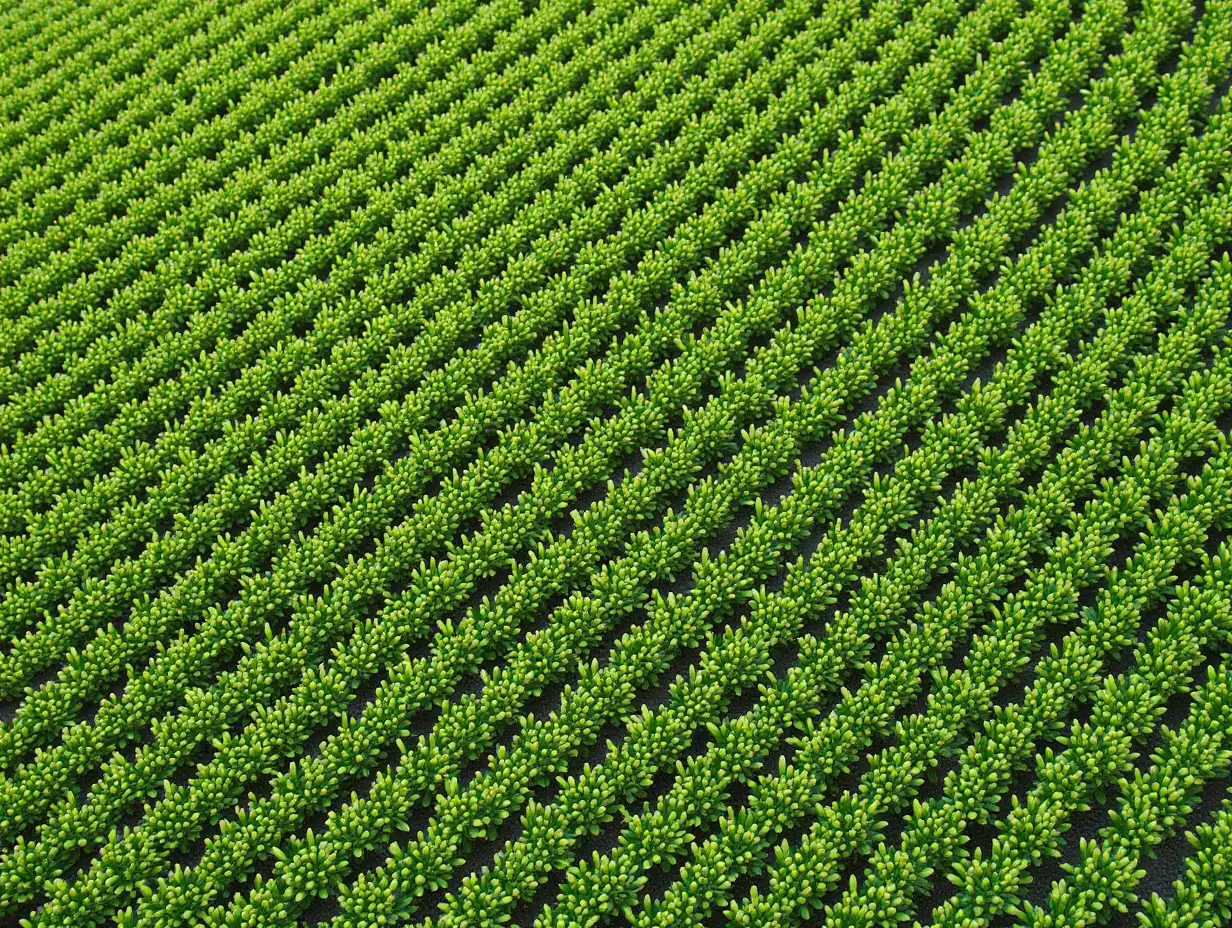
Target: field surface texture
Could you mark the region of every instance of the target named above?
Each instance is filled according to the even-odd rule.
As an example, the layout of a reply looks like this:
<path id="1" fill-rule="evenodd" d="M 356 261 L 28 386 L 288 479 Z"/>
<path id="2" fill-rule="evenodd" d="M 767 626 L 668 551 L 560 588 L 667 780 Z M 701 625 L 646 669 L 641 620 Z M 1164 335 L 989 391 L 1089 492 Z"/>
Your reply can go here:
<path id="1" fill-rule="evenodd" d="M 1232 921 L 1232 6 L 1229 0 L 0 0 L 0 925 L 47 927 L 626 928 L 1135 926 L 1209 928 Z"/>

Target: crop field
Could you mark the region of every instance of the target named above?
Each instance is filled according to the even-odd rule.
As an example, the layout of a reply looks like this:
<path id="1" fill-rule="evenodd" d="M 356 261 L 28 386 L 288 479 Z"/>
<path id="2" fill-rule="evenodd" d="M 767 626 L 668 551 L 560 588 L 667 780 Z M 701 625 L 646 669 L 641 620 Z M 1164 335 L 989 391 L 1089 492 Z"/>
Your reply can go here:
<path id="1" fill-rule="evenodd" d="M 854 926 L 1214 928 L 1232 916 L 1232 0 L 0 0 L 0 926 L 711 928 Z"/>

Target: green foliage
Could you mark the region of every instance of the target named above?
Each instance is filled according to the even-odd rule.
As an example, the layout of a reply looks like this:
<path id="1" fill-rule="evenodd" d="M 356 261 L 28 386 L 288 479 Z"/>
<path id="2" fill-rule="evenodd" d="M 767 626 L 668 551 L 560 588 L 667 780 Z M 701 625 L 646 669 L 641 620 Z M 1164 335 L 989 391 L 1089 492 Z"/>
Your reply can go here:
<path id="1" fill-rule="evenodd" d="M 1232 334 L 1232 107 L 1232 5 L 1225 0 L 504 0 L 6 2 L 0 8 L 0 917 L 35 926 L 555 926 L 993 924 L 1215 926 L 1228 917 L 1229 808 L 1199 811 L 1232 775 L 1232 549 Z M 1184 833 L 1188 850 L 1169 897 L 1139 898 L 1143 879 Z"/>

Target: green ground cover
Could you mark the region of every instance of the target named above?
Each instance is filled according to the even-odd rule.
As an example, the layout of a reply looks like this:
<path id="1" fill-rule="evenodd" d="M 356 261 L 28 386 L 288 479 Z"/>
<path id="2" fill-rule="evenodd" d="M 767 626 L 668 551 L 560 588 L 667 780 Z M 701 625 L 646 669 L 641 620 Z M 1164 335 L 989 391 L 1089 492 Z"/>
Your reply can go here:
<path id="1" fill-rule="evenodd" d="M 1232 915 L 1232 0 L 108 0 L 0 0 L 0 924 L 48 926 L 698 928 L 717 926 L 1219 926 Z"/>

